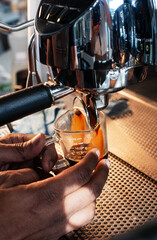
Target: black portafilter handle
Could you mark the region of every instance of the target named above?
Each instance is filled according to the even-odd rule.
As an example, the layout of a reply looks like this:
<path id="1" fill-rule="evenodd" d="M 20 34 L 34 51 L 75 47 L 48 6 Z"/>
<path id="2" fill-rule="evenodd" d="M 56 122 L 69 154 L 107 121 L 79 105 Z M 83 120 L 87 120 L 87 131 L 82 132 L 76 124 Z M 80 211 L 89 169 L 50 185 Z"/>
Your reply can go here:
<path id="1" fill-rule="evenodd" d="M 56 100 L 65 96 L 73 92 L 75 90 L 72 88 L 61 86 L 54 86 L 48 83 L 44 83 L 46 84 L 40 84 L 9 94 L 0 97 L 0 126 L 11 122 L 34 113 L 45 109 L 51 107 L 51 105 L 55 103 Z"/>

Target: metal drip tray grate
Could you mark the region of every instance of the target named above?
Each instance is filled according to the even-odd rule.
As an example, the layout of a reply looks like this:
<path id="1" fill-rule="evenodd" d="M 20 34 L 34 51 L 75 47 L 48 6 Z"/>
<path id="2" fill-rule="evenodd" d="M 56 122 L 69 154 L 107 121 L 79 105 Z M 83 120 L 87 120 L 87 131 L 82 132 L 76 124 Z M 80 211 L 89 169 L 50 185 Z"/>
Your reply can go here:
<path id="1" fill-rule="evenodd" d="M 118 117 L 113 120 L 122 129 L 123 133 L 127 134 L 127 135 L 140 145 L 141 145 L 143 149 L 149 153 L 154 159 L 157 159 L 157 107 L 157 103 L 156 106 L 149 104 L 145 101 L 137 101 L 140 99 L 137 99 L 131 98 L 132 94 L 127 94 L 126 90 L 112 95 L 110 101 L 114 100 L 117 102 L 120 100 L 126 100 L 129 109 L 127 114 L 122 108 L 120 109 L 122 113 L 125 112 L 125 114 Z"/>
<path id="2" fill-rule="evenodd" d="M 96 215 L 93 221 L 88 225 L 78 230 L 73 232 L 66 237 L 69 239 L 101 239 L 106 240 L 124 233 L 134 229 L 156 218 L 157 218 L 157 189 L 156 182 L 152 180 L 134 168 L 117 157 L 110 153 L 109 157 L 111 164 L 111 168 L 110 172 L 109 177 L 101 195 L 97 201 Z"/>

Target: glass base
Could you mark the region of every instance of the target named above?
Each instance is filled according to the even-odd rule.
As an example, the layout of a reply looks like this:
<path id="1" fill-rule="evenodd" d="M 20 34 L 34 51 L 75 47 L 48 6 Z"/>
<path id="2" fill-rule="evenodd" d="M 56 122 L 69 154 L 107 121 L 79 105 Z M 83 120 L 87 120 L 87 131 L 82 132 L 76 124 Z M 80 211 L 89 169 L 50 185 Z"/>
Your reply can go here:
<path id="1" fill-rule="evenodd" d="M 55 174 L 56 175 L 61 172 L 68 168 L 69 166 L 70 168 L 70 164 L 68 160 L 64 158 L 60 159 L 58 159 L 58 160 L 54 166 L 52 170 Z"/>
<path id="2" fill-rule="evenodd" d="M 73 166 L 82 160 L 78 161 L 74 161 L 69 159 L 66 161 L 68 161 L 70 166 Z M 101 158 L 102 159 L 108 159 L 108 152 Z"/>

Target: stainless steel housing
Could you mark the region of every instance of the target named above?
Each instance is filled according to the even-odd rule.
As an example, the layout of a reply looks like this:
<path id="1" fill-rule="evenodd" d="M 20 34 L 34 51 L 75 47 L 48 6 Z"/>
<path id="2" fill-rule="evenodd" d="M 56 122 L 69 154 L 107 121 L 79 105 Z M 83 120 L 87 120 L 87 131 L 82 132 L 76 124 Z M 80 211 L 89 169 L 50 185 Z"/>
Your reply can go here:
<path id="1" fill-rule="evenodd" d="M 37 13 L 35 21 L 35 34 L 36 56 L 38 61 L 51 67 L 54 75 L 54 79 L 61 84 L 72 87 L 81 91 L 98 95 L 102 95 L 119 90 L 130 84 L 136 83 L 145 79 L 147 75 L 148 66 L 153 65 L 157 65 L 157 12 L 155 0 L 121 0 L 119 1 L 111 0 L 42 0 Z"/>
<path id="2" fill-rule="evenodd" d="M 51 83 L 42 84 L 26 89 L 20 93 L 15 93 L 1 98 L 0 110 L 3 117 L 0 124 L 13 121 L 27 115 L 51 106 L 54 98 L 56 89 L 63 89 L 57 98 L 62 97 L 76 90 L 86 105 L 93 127 L 99 122 L 97 109 L 102 109 L 106 107 L 108 103 L 108 93 L 112 93 L 122 89 L 130 84 L 136 83 L 145 79 L 147 76 L 148 67 L 157 65 L 157 5 L 156 0 L 41 0 L 35 19 L 35 38 L 31 39 L 29 51 L 29 64 L 31 77 L 34 77 L 34 71 L 36 71 L 36 60 L 43 64 L 49 66 L 50 71 Z M 18 26 L 10 27 L 0 23 L 0 30 L 5 31 L 16 31 L 32 25 L 33 21 Z M 12 116 L 11 106 L 16 110 L 14 116 Z M 28 94 L 31 102 L 29 108 L 28 106 Z M 8 105 L 8 111 L 5 110 Z M 38 101 L 38 106 L 35 105 Z"/>

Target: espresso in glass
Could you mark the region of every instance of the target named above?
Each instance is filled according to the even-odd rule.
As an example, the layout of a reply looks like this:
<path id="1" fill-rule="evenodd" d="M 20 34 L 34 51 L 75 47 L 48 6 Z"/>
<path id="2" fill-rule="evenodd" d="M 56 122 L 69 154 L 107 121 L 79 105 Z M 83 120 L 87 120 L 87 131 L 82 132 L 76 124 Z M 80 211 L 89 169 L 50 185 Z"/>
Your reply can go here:
<path id="1" fill-rule="evenodd" d="M 106 117 L 103 111 L 99 111 L 99 123 L 94 129 L 90 127 L 89 123 L 87 122 L 86 118 L 82 113 L 78 114 L 76 111 L 72 110 L 68 110 L 68 111 L 57 119 L 55 123 L 55 133 L 63 152 L 65 158 L 73 165 L 73 163 L 79 162 L 91 149 L 95 148 L 99 149 L 100 153 L 100 155 L 99 160 L 100 160 L 106 156 L 108 152 L 106 133 Z"/>

